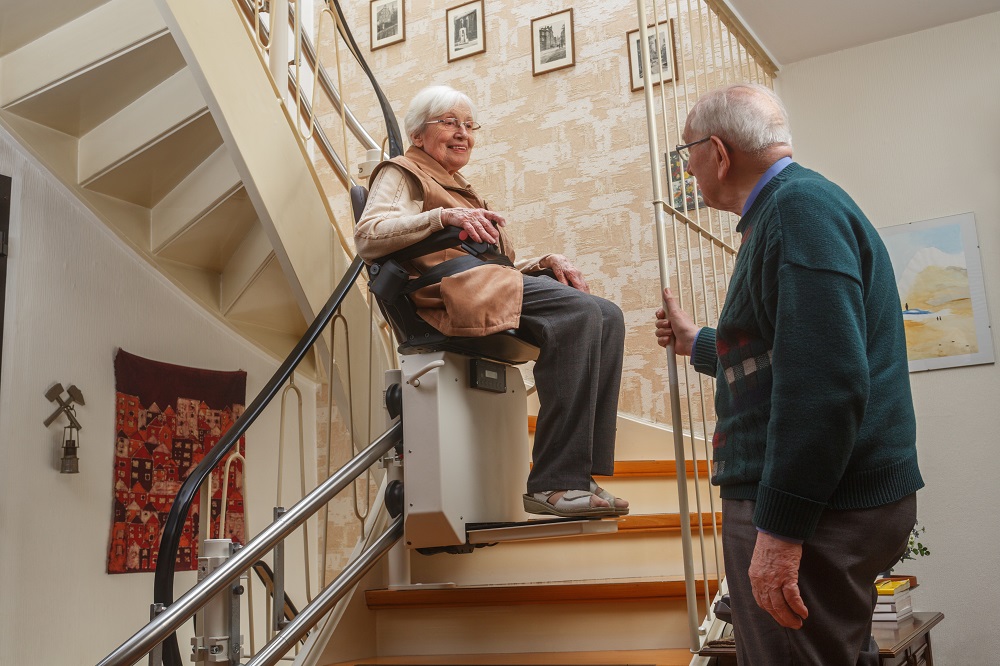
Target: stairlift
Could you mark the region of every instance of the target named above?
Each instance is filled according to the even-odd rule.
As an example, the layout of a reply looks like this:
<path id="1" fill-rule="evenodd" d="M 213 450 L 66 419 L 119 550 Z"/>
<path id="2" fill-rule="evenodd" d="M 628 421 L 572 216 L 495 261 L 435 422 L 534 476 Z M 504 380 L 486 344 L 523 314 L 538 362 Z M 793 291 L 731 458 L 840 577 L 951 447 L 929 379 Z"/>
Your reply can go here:
<path id="1" fill-rule="evenodd" d="M 400 369 L 386 372 L 385 405 L 389 422 L 402 418 L 403 439 L 386 461 L 389 482 L 385 500 L 391 516 L 404 515 L 404 539 L 390 555 L 390 588 L 409 586 L 408 550 L 415 550 L 423 554 L 472 552 L 475 548 L 504 541 L 616 532 L 616 520 L 551 518 L 530 520 L 521 505 L 531 461 L 527 417 L 527 390 L 518 365 L 538 358 L 538 347 L 513 330 L 471 339 L 445 336 L 420 319 L 403 289 L 410 278 L 401 264 L 410 258 L 460 245 L 470 256 L 489 258 L 496 247 L 461 239 L 460 230 L 450 227 L 406 249 L 370 263 L 369 288 L 399 341 Z M 360 217 L 368 193 L 358 185 L 351 192 L 356 221 Z"/>

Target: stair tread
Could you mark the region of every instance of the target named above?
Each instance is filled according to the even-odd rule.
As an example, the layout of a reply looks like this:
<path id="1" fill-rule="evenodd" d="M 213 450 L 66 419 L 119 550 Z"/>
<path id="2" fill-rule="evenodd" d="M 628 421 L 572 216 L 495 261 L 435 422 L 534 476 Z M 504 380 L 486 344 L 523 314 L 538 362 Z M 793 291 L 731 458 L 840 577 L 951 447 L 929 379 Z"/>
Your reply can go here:
<path id="1" fill-rule="evenodd" d="M 596 651 L 590 652 L 560 652 L 480 654 L 392 656 L 370 657 L 331 664 L 327 666 L 382 665 L 391 665 L 396 664 L 407 665 L 490 664 L 510 665 L 515 664 L 595 664 L 645 664 L 651 666 L 687 666 L 691 660 L 691 653 L 687 648 L 677 649 Z"/>
<path id="2" fill-rule="evenodd" d="M 627 515 L 620 518 L 618 525 L 618 533 L 631 533 L 655 531 L 680 531 L 681 527 L 680 513 L 665 513 L 663 514 L 643 514 Z M 707 512 L 701 515 L 702 524 L 707 527 L 712 525 L 712 514 Z M 690 513 L 691 528 L 697 529 L 698 525 L 699 513 Z M 715 512 L 715 523 L 717 527 L 721 527 L 722 521 L 722 512 Z"/>
<path id="3" fill-rule="evenodd" d="M 611 582 L 580 581 L 555 583 L 504 585 L 461 586 L 438 588 L 374 589 L 365 591 L 367 606 L 372 610 L 411 608 L 430 608 L 577 603 L 656 601 L 685 599 L 685 581 L 681 578 L 663 578 L 654 580 L 622 580 Z M 708 579 L 710 593 L 714 595 L 719 581 L 713 576 Z M 697 583 L 700 589 L 704 578 L 698 576 Z"/>
<path id="4" fill-rule="evenodd" d="M 668 477 L 677 477 L 677 465 L 675 460 L 615 460 L 614 478 Z M 699 478 L 706 479 L 709 475 L 708 463 L 702 460 L 697 460 L 697 471 Z M 691 478 L 695 472 L 695 461 L 687 460 L 685 464 L 686 473 Z M 608 478 L 596 475 L 595 479 Z"/>

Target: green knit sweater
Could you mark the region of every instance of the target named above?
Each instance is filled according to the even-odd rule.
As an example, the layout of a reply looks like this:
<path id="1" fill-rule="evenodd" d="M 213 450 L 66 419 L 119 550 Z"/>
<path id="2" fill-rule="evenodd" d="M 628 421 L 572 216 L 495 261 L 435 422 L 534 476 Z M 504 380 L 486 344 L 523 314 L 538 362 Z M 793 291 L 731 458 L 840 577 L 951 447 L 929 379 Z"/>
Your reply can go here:
<path id="1" fill-rule="evenodd" d="M 766 184 L 737 227 L 743 239 L 717 329 L 703 328 L 691 356 L 697 370 L 717 377 L 713 477 L 724 499 L 756 500 L 754 522 L 760 529 L 808 541 L 825 509 L 864 509 L 891 503 L 923 487 L 915 447 L 916 426 L 910 390 L 901 307 L 890 260 L 879 235 L 852 199 L 839 187 L 814 172 L 792 163 Z"/>

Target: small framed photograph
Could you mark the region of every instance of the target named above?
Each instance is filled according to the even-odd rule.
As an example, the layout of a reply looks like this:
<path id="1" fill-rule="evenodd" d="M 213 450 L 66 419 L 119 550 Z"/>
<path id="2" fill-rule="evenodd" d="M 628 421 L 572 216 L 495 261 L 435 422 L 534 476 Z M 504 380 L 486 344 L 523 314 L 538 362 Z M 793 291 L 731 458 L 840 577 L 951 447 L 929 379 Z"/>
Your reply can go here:
<path id="1" fill-rule="evenodd" d="M 448 62 L 450 62 L 485 52 L 484 5 L 483 0 L 475 0 L 450 9 L 446 10 Z"/>
<path id="2" fill-rule="evenodd" d="M 405 21 L 404 0 L 371 0 L 370 8 L 371 50 L 373 51 L 405 40 Z"/>
<path id="3" fill-rule="evenodd" d="M 671 185 L 672 199 L 672 206 L 675 210 L 683 212 L 692 212 L 699 208 L 705 207 L 701 192 L 693 175 L 687 171 L 677 151 L 672 150 L 668 152 L 669 174 L 669 181 Z"/>
<path id="4" fill-rule="evenodd" d="M 673 18 L 658 24 L 654 31 L 652 25 L 648 26 L 650 30 L 648 34 L 650 61 L 650 67 L 653 85 L 672 81 L 675 75 L 676 57 Z M 635 91 L 644 88 L 644 73 L 639 40 L 640 30 L 633 30 L 626 35 L 630 67 L 631 90 Z"/>
<path id="5" fill-rule="evenodd" d="M 534 76 L 573 66 L 575 62 L 575 54 L 573 32 L 573 9 L 565 10 L 531 20 L 532 46 L 532 67 Z"/>

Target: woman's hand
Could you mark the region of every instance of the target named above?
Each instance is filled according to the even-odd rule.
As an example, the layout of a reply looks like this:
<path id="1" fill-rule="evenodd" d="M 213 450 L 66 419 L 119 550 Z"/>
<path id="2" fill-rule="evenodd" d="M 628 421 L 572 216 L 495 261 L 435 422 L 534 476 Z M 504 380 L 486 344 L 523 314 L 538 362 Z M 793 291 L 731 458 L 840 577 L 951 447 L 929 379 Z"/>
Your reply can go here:
<path id="1" fill-rule="evenodd" d="M 444 208 L 441 212 L 441 220 L 443 225 L 457 227 L 463 229 L 474 242 L 485 242 L 493 244 L 498 244 L 500 237 L 499 231 L 494 225 L 501 227 L 506 225 L 505 219 L 495 212 L 484 209 Z"/>
<path id="2" fill-rule="evenodd" d="M 547 268 L 552 270 L 557 280 L 562 283 L 575 288 L 585 293 L 590 293 L 589 287 L 581 272 L 564 256 L 560 254 L 550 254 L 543 258 L 539 263 L 540 268 Z"/>
<path id="3" fill-rule="evenodd" d="M 665 307 L 657 310 L 655 334 L 659 345 L 665 348 L 670 344 L 674 343 L 674 352 L 679 355 L 690 356 L 696 334 L 700 328 L 694 324 L 690 316 L 680 308 L 676 298 L 669 289 L 664 289 L 663 295 Z"/>

